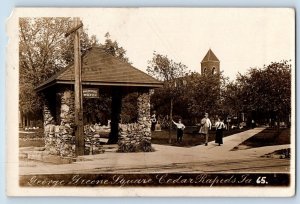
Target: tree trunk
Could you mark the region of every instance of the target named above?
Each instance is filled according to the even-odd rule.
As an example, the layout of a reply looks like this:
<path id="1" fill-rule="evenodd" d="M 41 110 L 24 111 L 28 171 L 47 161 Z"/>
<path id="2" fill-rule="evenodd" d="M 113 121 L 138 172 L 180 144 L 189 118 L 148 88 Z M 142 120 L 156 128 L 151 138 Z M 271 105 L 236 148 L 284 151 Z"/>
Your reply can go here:
<path id="1" fill-rule="evenodd" d="M 26 114 L 26 127 L 29 127 L 30 125 L 29 118 L 28 114 Z"/>
<path id="2" fill-rule="evenodd" d="M 172 117 L 173 111 L 173 98 L 171 98 L 170 103 L 170 118 L 169 133 L 169 143 L 170 145 L 172 141 L 171 134 L 172 127 L 172 123 L 173 117 L 172 119 L 173 115 Z"/>
<path id="3" fill-rule="evenodd" d="M 20 128 L 25 128 L 25 119 L 24 114 L 22 110 L 20 110 Z"/>
<path id="4" fill-rule="evenodd" d="M 279 134 L 280 130 L 280 120 L 278 116 L 277 121 L 277 134 Z"/>
<path id="5" fill-rule="evenodd" d="M 21 124 L 22 128 L 25 128 L 25 121 L 26 123 L 24 115 L 22 113 L 21 121 L 22 119 L 22 126 Z"/>

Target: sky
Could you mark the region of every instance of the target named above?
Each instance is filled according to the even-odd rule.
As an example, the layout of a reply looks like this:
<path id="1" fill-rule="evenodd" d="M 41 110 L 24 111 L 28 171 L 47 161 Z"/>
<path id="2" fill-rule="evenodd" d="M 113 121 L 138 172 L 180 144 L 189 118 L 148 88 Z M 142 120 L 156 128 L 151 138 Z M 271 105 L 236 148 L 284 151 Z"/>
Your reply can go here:
<path id="1" fill-rule="evenodd" d="M 179 8 L 152 8 L 112 9 L 106 8 L 88 12 L 80 16 L 84 24 L 84 28 L 88 30 L 89 35 L 96 35 L 100 42 L 104 43 L 104 36 L 106 32 L 109 32 L 112 39 L 117 41 L 119 45 L 127 50 L 127 55 L 130 61 L 137 68 L 145 71 L 154 51 L 158 53 L 166 55 L 176 62 L 180 62 L 188 66 L 189 70 L 200 72 L 200 63 L 209 49 L 213 51 L 219 59 L 221 71 L 232 80 L 234 80 L 238 72 L 245 74 L 250 67 L 260 67 L 271 62 L 285 59 L 294 62 L 295 46 L 294 14 L 292 9 L 235 9 L 221 9 L 209 8 L 203 9 L 191 8 L 187 9 Z"/>

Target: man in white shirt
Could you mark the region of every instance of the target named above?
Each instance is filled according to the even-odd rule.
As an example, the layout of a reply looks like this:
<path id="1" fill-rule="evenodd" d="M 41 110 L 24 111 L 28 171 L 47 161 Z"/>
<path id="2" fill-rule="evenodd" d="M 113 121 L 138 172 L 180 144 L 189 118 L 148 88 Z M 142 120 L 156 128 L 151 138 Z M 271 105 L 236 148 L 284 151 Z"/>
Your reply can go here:
<path id="1" fill-rule="evenodd" d="M 203 135 L 205 135 L 205 146 L 207 146 L 208 142 L 208 138 L 209 134 L 208 132 L 211 128 L 212 125 L 210 119 L 208 117 L 208 113 L 205 113 L 205 115 L 203 119 L 201 121 L 201 125 L 199 133 Z"/>

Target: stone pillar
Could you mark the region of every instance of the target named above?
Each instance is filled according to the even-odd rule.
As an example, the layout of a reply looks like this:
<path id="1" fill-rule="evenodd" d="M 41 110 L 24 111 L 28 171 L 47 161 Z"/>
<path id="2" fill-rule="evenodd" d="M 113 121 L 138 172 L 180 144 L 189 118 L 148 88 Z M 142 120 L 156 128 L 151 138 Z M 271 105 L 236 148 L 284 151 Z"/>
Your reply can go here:
<path id="1" fill-rule="evenodd" d="M 150 109 L 150 95 L 147 91 L 146 93 L 140 93 L 137 99 L 137 105 L 138 117 L 137 122 L 141 125 L 142 125 L 145 131 L 145 132 L 149 132 L 151 133 Z"/>
<path id="2" fill-rule="evenodd" d="M 59 152 L 59 155 L 63 157 L 74 157 L 75 155 L 75 133 L 74 129 L 75 125 L 75 118 L 74 97 L 74 92 L 68 89 L 64 89 L 58 93 L 58 97 L 60 100 L 60 119 L 61 123 L 60 127 L 56 129 L 57 143 L 56 141 L 57 148 Z"/>
<path id="3" fill-rule="evenodd" d="M 53 114 L 50 109 L 49 102 L 47 101 L 45 101 L 43 109 L 44 125 L 45 144 L 45 149 L 48 151 L 52 154 L 56 154 L 55 145 L 55 135 L 54 130 L 55 126 L 55 122 Z"/>
<path id="4" fill-rule="evenodd" d="M 137 100 L 137 106 L 138 116 L 137 123 L 125 124 L 121 124 L 119 127 L 119 138 L 118 147 L 119 145 L 118 151 L 123 152 L 140 152 L 138 151 L 148 152 L 153 151 L 151 144 L 151 132 L 150 109 L 150 96 L 149 91 L 145 93 L 140 93 Z"/>
<path id="5" fill-rule="evenodd" d="M 137 121 L 140 127 L 141 135 L 141 140 L 144 144 L 143 145 L 144 147 L 142 148 L 151 148 L 151 133 L 150 106 L 150 95 L 149 90 L 148 92 L 140 93 L 137 100 L 138 121 Z"/>

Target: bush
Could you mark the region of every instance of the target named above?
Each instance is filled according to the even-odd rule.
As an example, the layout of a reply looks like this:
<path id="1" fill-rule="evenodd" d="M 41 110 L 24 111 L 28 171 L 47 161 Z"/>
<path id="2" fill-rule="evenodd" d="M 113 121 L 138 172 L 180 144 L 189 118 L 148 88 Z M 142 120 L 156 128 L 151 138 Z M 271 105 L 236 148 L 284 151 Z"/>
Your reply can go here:
<path id="1" fill-rule="evenodd" d="M 119 142 L 118 146 L 119 144 L 118 152 L 149 152 L 153 152 L 154 150 L 151 145 L 151 142 L 146 140 L 144 140 L 139 143 L 131 143 Z"/>

